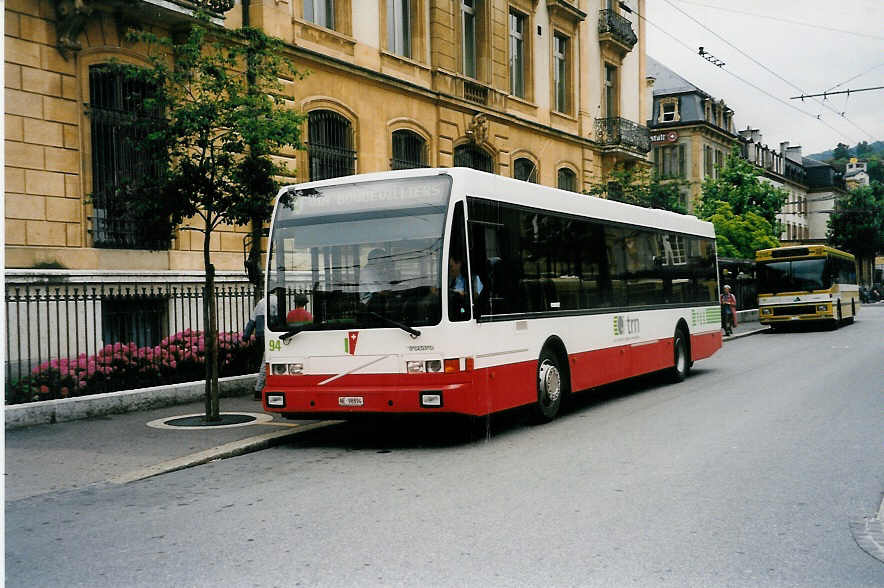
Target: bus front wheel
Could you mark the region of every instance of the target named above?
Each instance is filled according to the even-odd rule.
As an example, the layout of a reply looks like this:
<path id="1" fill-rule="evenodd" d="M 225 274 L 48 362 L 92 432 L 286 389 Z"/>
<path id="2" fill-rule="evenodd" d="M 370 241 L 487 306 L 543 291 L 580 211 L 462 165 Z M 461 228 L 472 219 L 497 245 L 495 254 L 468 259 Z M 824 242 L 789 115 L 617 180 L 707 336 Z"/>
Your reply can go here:
<path id="1" fill-rule="evenodd" d="M 542 423 L 552 421 L 558 414 L 562 403 L 563 397 L 566 393 L 566 380 L 561 368 L 559 356 L 549 348 L 544 348 L 540 355 L 538 362 L 537 383 L 537 401 L 533 407 L 535 420 Z"/>
<path id="2" fill-rule="evenodd" d="M 686 378 L 690 368 L 690 362 L 688 356 L 688 349 L 686 335 L 682 329 L 678 328 L 675 332 L 673 343 L 674 363 L 670 373 L 671 379 L 675 382 L 681 382 Z"/>

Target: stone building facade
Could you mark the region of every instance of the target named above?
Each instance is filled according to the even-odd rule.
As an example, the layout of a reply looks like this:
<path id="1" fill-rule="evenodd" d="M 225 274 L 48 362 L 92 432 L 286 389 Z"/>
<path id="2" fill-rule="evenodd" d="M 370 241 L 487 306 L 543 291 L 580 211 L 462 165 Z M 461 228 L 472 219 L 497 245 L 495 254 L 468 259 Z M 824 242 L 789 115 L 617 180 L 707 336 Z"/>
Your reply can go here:
<path id="1" fill-rule="evenodd" d="M 652 110 L 648 125 L 651 137 L 652 157 L 660 178 L 675 178 L 687 181 L 685 200 L 687 210 L 691 212 L 700 196 L 703 180 L 708 177 L 716 177 L 725 156 L 741 142 L 734 130 L 733 110 L 728 107 L 723 100 L 717 99 L 685 79 L 655 59 L 647 56 L 647 72 L 652 84 Z"/>
<path id="2" fill-rule="evenodd" d="M 682 179 L 688 182 L 686 203 L 690 212 L 701 195 L 703 181 L 709 177 L 715 178 L 728 153 L 737 147 L 741 155 L 760 169 L 762 179 L 786 191 L 789 195 L 777 218 L 782 225 L 781 241 L 788 244 L 825 242 L 827 222 L 837 198 L 845 194 L 844 178 L 831 165 L 802 156 L 801 147 L 782 142 L 777 150 L 764 144 L 760 130 L 749 128 L 735 132 L 734 113 L 721 99 L 715 98 L 651 57 L 647 57 L 647 70 L 652 89 L 652 117 L 649 122 L 653 162 L 661 177 Z"/>
<path id="3" fill-rule="evenodd" d="M 289 105 L 304 112 L 307 151 L 280 153 L 298 181 L 413 166 L 468 166 L 577 191 L 600 181 L 614 165 L 646 165 L 649 147 L 647 129 L 639 123 L 651 117 L 645 93 L 645 24 L 635 15 L 644 11 L 644 1 L 552 0 L 212 0 L 215 25 L 234 28 L 247 21 L 282 40 L 296 68 L 308 76 L 285 83 Z M 89 113 L 104 109 L 113 114 L 113 96 L 122 92 L 114 80 L 101 78 L 99 65 L 113 59 L 138 64 L 145 63 L 143 50 L 124 41 L 125 30 L 134 25 L 169 35 L 191 21 L 193 4 L 186 0 L 9 0 L 5 1 L 6 158 L 6 268 L 60 267 L 100 276 L 104 272 L 187 275 L 202 269 L 199 238 L 180 230 L 168 247 L 157 248 L 128 235 L 110 237 L 114 208 L 96 195 L 121 172 L 112 124 Z M 214 262 L 220 273 L 243 274 L 243 240 L 247 227 L 222 227 L 212 245 Z"/>

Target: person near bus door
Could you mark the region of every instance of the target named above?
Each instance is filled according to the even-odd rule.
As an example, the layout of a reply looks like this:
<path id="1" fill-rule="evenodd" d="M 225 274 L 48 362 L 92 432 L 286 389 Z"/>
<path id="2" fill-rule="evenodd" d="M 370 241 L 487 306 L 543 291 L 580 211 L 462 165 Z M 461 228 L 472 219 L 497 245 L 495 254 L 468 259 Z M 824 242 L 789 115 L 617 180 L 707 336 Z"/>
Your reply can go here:
<path id="1" fill-rule="evenodd" d="M 728 285 L 724 285 L 724 292 L 720 298 L 720 304 L 729 306 L 732 318 L 732 327 L 737 328 L 737 315 L 736 304 L 737 304 L 735 296 L 731 292 L 731 287 Z"/>
<path id="2" fill-rule="evenodd" d="M 260 400 L 264 385 L 266 380 L 265 351 L 265 333 L 266 311 L 266 299 L 262 297 L 253 309 L 250 319 L 246 325 L 242 335 L 242 341 L 248 341 L 253 332 L 256 339 L 256 343 L 261 351 L 261 357 L 254 392 L 254 399 Z"/>

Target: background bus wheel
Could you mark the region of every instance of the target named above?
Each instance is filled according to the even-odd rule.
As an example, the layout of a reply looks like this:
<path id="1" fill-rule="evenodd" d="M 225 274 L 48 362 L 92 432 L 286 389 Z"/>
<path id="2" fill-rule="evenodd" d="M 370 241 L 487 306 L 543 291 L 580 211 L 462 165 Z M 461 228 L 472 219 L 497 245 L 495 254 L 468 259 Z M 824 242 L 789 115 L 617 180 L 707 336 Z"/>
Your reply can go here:
<path id="1" fill-rule="evenodd" d="M 537 383 L 538 399 L 533 408 L 535 420 L 542 423 L 551 421 L 557 416 L 561 407 L 563 396 L 566 392 L 565 387 L 565 382 L 557 355 L 548 348 L 544 348 L 539 357 Z"/>
<path id="2" fill-rule="evenodd" d="M 671 379 L 675 382 L 682 382 L 686 377 L 690 368 L 690 361 L 688 357 L 688 351 L 687 340 L 683 330 L 680 328 L 675 331 L 673 343 L 674 355 L 674 365 L 670 373 Z"/>

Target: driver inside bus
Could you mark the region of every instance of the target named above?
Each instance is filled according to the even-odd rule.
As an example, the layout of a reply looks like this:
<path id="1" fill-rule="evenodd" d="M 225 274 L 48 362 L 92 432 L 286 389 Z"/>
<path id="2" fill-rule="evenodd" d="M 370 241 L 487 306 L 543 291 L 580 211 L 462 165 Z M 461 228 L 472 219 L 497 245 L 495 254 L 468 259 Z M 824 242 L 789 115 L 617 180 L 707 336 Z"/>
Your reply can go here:
<path id="1" fill-rule="evenodd" d="M 452 309 L 456 309 L 456 314 L 465 315 L 467 312 L 468 300 L 466 289 L 467 281 L 465 275 L 464 258 L 459 252 L 451 251 L 449 258 L 449 305 Z M 474 298 L 478 298 L 484 287 L 478 275 L 474 275 L 472 285 Z"/>
<path id="2" fill-rule="evenodd" d="M 373 295 L 389 291 L 393 281 L 394 275 L 394 270 L 392 261 L 386 251 L 381 248 L 375 248 L 369 252 L 365 266 L 360 270 L 360 299 L 364 304 L 368 304 Z"/>

